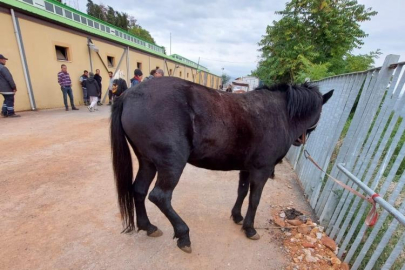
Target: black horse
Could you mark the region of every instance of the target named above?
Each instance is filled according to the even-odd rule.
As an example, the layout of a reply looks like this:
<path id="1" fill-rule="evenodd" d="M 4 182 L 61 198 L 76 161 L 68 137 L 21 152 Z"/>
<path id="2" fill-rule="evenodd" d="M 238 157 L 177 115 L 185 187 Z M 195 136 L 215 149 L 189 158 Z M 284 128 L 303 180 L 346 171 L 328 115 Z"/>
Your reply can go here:
<path id="1" fill-rule="evenodd" d="M 138 230 L 145 230 L 149 236 L 158 237 L 163 233 L 149 221 L 145 206 L 145 200 L 151 183 L 158 172 L 157 181 L 149 196 L 149 200 L 156 204 L 174 226 L 174 237 L 178 238 L 177 246 L 186 252 L 192 252 L 188 226 L 171 206 L 172 194 L 187 163 L 202 168 L 214 170 L 240 170 L 240 175 L 237 200 L 231 212 L 234 223 L 241 224 L 247 238 L 256 240 L 260 238 L 254 227 L 254 219 L 264 185 L 269 177 L 273 177 L 275 165 L 279 163 L 293 144 L 298 146 L 304 142 L 307 134 L 315 128 L 320 118 L 322 107 L 333 94 L 333 90 L 322 96 L 317 87 L 309 84 L 297 85 L 280 84 L 272 87 L 263 87 L 244 94 L 236 94 L 220 92 L 191 82 L 171 77 L 163 77 L 148 81 L 128 90 L 113 103 L 111 121 L 111 142 L 114 172 L 121 215 L 126 233 L 135 230 L 134 212 L 135 210 Z M 139 169 L 134 181 L 129 142 L 139 161 Z M 249 204 L 245 219 L 241 214 L 241 206 L 250 188 Z"/>

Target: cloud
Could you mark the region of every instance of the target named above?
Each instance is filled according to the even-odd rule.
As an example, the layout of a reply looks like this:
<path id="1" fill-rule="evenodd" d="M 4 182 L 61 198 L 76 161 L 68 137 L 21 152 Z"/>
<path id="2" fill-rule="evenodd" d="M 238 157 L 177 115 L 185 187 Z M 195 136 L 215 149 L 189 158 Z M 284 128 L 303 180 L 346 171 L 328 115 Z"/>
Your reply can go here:
<path id="1" fill-rule="evenodd" d="M 200 63 L 214 73 L 221 74 L 223 68 L 226 73 L 233 77 L 248 75 L 256 66 L 256 61 L 259 54 L 257 44 L 265 33 L 267 26 L 281 17 L 274 12 L 284 9 L 285 1 L 267 0 L 257 0 L 247 1 L 237 0 L 233 1 L 227 0 L 207 0 L 202 2 L 183 0 L 159 1 L 153 2 L 126 0 L 94 0 L 94 2 L 112 6 L 117 10 L 125 12 L 135 17 L 140 25 L 151 33 L 158 45 L 165 46 L 168 54 L 170 50 L 170 32 L 172 37 L 172 53 L 176 53 L 196 62 L 200 59 Z M 403 0 L 392 0 L 388 6 L 384 1 L 372 0 L 359 0 L 359 3 L 379 12 L 371 21 L 362 23 L 362 27 L 369 36 L 364 39 L 365 43 L 363 48 L 354 50 L 354 53 L 367 53 L 380 48 L 384 55 L 377 60 L 377 65 L 381 65 L 386 55 L 392 53 L 405 55 L 404 39 L 401 39 L 401 30 L 405 28 L 405 22 L 402 12 Z M 85 10 L 86 0 L 80 0 L 81 10 Z"/>

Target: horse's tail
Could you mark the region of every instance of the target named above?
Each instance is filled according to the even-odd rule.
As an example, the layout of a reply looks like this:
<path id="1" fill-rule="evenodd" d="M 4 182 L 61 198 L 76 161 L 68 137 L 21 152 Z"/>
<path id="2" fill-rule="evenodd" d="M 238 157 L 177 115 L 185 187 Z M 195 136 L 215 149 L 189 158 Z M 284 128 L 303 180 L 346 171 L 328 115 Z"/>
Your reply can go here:
<path id="1" fill-rule="evenodd" d="M 111 129 L 110 129 L 112 157 L 113 167 L 120 211 L 122 221 L 124 228 L 123 233 L 129 233 L 135 229 L 134 214 L 135 207 L 134 202 L 134 196 L 132 184 L 133 178 L 132 160 L 130 151 L 124 130 L 122 126 L 121 117 L 123 109 L 123 96 L 114 100 L 114 104 L 112 105 L 111 120 Z"/>

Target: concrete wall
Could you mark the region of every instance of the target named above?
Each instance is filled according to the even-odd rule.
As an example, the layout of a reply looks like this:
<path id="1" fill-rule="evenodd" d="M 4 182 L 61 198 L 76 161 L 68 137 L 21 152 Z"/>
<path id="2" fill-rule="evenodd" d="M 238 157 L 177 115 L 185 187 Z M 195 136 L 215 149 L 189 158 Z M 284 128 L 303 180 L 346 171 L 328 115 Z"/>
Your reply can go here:
<path id="1" fill-rule="evenodd" d="M 5 55 L 8 59 L 6 66 L 10 71 L 12 75 L 17 86 L 17 92 L 15 96 L 15 110 L 31 110 L 28 93 L 23 71 L 23 68 L 14 31 L 11 15 L 2 12 L 0 8 L 0 33 L 2 33 L 2 37 L 0 43 L 0 54 Z"/>

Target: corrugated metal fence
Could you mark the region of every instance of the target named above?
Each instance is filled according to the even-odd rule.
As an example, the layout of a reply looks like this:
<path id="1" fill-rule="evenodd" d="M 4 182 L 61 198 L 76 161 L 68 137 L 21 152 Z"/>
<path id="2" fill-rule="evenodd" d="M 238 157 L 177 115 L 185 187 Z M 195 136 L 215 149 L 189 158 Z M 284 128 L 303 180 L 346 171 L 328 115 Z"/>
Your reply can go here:
<path id="1" fill-rule="evenodd" d="M 324 106 L 320 123 L 305 146 L 313 158 L 330 174 L 353 188 L 358 189 L 336 166 L 340 163 L 344 163 L 346 168 L 395 207 L 403 214 L 405 210 L 405 119 L 405 96 L 402 92 L 404 88 L 405 78 L 403 70 L 404 62 L 398 63 L 399 55 L 388 55 L 382 67 L 362 72 L 341 75 L 327 78 L 317 82 L 322 93 L 335 89 L 332 99 Z M 315 211 L 321 223 L 326 229 L 327 234 L 334 239 L 339 246 L 338 256 L 351 265 L 351 269 L 398 269 L 405 270 L 405 228 L 385 210 L 379 209 L 380 217 L 374 228 L 367 228 L 364 221 L 370 207 L 368 203 L 336 185 L 303 156 L 303 147 L 292 147 L 286 157 L 295 169 L 310 204 Z"/>

